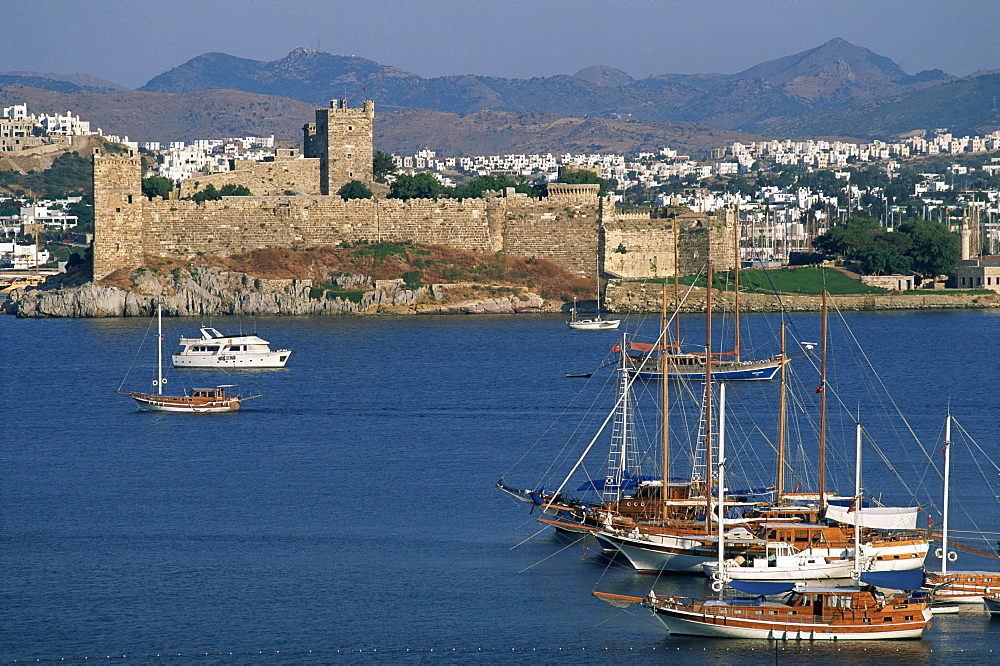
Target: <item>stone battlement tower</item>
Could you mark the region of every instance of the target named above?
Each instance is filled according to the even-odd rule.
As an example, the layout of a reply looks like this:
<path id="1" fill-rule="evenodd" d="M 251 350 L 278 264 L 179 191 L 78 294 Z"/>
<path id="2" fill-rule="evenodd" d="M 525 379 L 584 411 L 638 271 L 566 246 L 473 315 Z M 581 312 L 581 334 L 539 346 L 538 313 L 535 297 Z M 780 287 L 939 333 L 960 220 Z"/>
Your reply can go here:
<path id="1" fill-rule="evenodd" d="M 95 219 L 94 254 L 94 280 L 101 279 L 119 268 L 134 267 L 136 263 L 135 259 L 142 256 L 144 222 L 141 178 L 142 174 L 141 158 L 134 150 L 121 153 L 105 153 L 95 152 L 93 157 L 94 213 Z"/>
<path id="2" fill-rule="evenodd" d="M 316 122 L 303 126 L 304 142 L 304 157 L 320 159 L 320 194 L 333 195 L 344 185 L 353 180 L 364 182 L 372 180 L 374 101 L 365 101 L 362 108 L 349 108 L 347 99 L 331 101 L 329 108 L 316 110 Z"/>

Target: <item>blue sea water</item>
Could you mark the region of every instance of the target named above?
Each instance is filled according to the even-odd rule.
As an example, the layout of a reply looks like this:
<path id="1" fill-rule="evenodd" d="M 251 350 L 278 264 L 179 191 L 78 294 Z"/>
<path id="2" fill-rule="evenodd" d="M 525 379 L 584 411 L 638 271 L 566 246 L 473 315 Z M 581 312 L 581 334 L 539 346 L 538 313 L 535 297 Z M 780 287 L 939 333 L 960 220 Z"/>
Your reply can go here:
<path id="1" fill-rule="evenodd" d="M 169 388 L 239 383 L 244 393 L 265 393 L 234 414 L 202 415 L 141 413 L 118 390 L 147 389 L 155 353 L 149 319 L 28 320 L 0 317 L 0 401 L 3 417 L 0 475 L 0 661 L 120 657 L 139 662 L 279 663 L 400 660 L 507 663 L 583 663 L 679 660 L 719 663 L 871 661 L 890 658 L 922 663 L 991 661 L 1000 623 L 977 611 L 938 617 L 922 641 L 826 645 L 670 637 L 640 609 L 617 609 L 590 596 L 594 589 L 640 594 L 648 590 L 705 595 L 703 579 L 644 577 L 540 529 L 527 507 L 493 488 L 502 473 L 511 485 L 531 487 L 590 408 L 611 408 L 603 392 L 610 368 L 587 380 L 565 378 L 565 371 L 595 370 L 621 336 L 612 332 L 568 331 L 560 316 L 347 317 L 228 320 L 165 319 L 166 348 L 208 322 L 226 332 L 255 330 L 275 345 L 294 350 L 286 369 L 233 374 L 171 370 Z M 941 486 L 917 447 L 887 424 L 898 406 L 932 455 L 938 449 L 947 405 L 989 455 L 998 460 L 998 313 L 966 311 L 844 315 L 896 403 L 878 398 L 852 361 L 830 354 L 844 390 L 836 400 L 890 437 L 884 451 L 911 487 L 893 481 L 878 456 L 865 471 L 871 493 L 906 503 L 910 492 L 932 503 Z M 981 470 L 956 454 L 956 483 L 969 491 L 956 523 L 975 518 L 982 529 L 1000 531 L 996 521 L 996 468 Z M 777 384 L 729 386 L 732 408 L 770 419 Z M 777 352 L 776 315 L 749 316 L 749 342 L 767 355 Z M 789 319 L 798 340 L 819 339 L 818 317 L 806 313 Z M 818 382 L 809 367 L 816 355 L 792 361 L 803 386 Z M 733 449 L 759 461 L 747 466 L 765 475 L 772 453 Z M 830 477 L 840 492 L 852 492 L 853 470 Z M 958 563 L 966 568 L 996 568 L 998 563 L 963 556 Z M 831 439 L 854 441 L 848 427 L 833 419 Z M 656 321 L 626 323 L 648 335 Z M 852 465 L 853 450 L 834 453 Z M 691 338 L 701 324 L 688 317 Z"/>

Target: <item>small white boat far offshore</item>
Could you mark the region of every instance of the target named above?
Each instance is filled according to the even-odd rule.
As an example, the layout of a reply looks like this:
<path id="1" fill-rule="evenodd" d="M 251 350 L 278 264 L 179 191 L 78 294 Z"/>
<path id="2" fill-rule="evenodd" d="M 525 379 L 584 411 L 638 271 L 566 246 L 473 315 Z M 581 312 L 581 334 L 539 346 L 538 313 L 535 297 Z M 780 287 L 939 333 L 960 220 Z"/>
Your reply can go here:
<path id="1" fill-rule="evenodd" d="M 220 333 L 217 329 L 209 327 L 201 327 L 201 337 L 195 338 L 180 337 L 181 352 L 172 355 L 173 367 L 178 368 L 284 368 L 291 351 L 287 349 L 271 350 L 268 342 L 256 335 L 245 335 L 227 336 Z"/>

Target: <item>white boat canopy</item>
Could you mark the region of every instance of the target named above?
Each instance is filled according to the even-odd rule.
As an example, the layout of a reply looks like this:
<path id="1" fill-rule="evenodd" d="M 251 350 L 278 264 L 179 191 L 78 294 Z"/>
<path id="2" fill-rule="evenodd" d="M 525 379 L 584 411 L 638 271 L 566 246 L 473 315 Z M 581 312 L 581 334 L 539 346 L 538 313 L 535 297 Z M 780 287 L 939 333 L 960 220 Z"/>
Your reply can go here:
<path id="1" fill-rule="evenodd" d="M 895 529 L 915 530 L 919 508 L 909 507 L 866 507 L 858 509 L 850 507 L 844 507 L 830 504 L 827 508 L 826 518 L 850 525 L 855 525 L 855 517 L 860 515 L 860 526 L 876 529 Z"/>

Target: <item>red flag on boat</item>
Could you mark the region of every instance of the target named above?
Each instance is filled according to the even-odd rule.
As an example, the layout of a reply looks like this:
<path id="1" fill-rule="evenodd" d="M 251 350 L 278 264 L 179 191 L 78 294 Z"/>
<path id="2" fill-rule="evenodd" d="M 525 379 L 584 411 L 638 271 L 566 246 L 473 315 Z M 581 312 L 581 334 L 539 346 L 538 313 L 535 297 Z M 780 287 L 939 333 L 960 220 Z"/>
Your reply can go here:
<path id="1" fill-rule="evenodd" d="M 616 353 L 621 352 L 622 349 L 621 344 L 617 344 L 611 348 L 611 351 Z"/>
<path id="2" fill-rule="evenodd" d="M 818 394 L 824 392 L 824 388 L 821 386 L 819 386 L 814 389 L 814 392 Z"/>
<path id="3" fill-rule="evenodd" d="M 856 509 L 856 500 L 850 504 L 847 510 L 848 513 L 854 512 Z"/>

